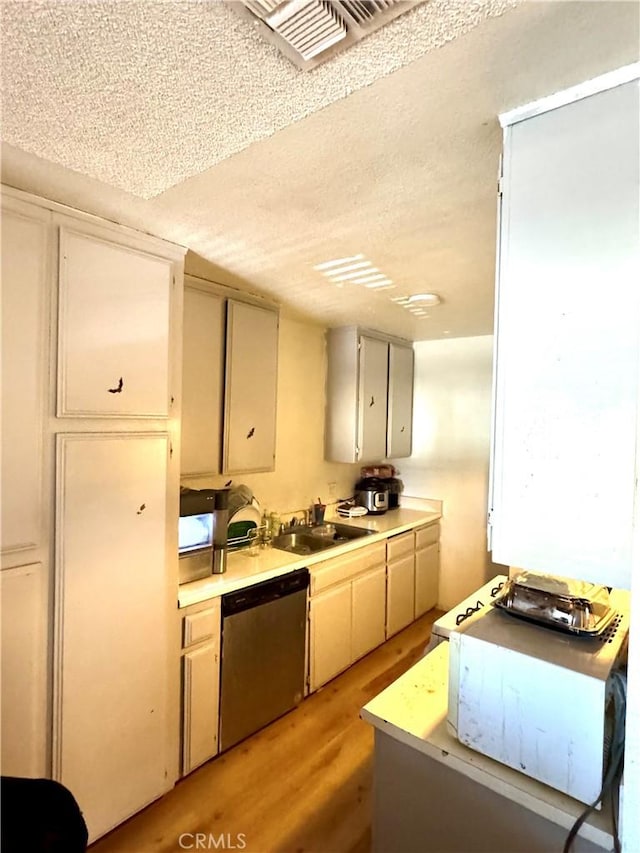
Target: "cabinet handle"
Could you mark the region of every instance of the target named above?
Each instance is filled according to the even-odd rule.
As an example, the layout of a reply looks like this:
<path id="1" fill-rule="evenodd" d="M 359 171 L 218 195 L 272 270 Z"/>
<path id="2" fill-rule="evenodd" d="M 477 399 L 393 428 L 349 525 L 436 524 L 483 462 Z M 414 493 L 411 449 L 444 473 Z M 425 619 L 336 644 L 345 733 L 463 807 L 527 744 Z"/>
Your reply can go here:
<path id="1" fill-rule="evenodd" d="M 400 430 L 400 431 L 402 434 L 405 430 L 405 426 L 402 426 Z"/>
<path id="2" fill-rule="evenodd" d="M 123 377 L 120 377 L 118 383 L 118 384 L 115 388 L 111 388 L 107 389 L 109 393 L 115 394 L 117 393 L 121 393 L 123 389 Z"/>
<path id="3" fill-rule="evenodd" d="M 369 406 L 369 407 L 373 407 L 375 403 L 374 396 L 372 396 L 371 399 Z"/>
<path id="4" fill-rule="evenodd" d="M 247 435 L 247 439 L 249 439 L 253 437 L 255 432 L 255 428 L 253 426 L 249 431 Z"/>

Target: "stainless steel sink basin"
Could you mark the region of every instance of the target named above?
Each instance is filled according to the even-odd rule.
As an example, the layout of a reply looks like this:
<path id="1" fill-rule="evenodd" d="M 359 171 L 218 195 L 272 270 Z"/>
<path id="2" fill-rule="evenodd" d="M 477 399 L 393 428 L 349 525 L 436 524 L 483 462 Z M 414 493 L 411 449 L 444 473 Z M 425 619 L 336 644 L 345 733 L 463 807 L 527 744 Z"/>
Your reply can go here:
<path id="1" fill-rule="evenodd" d="M 297 554 L 304 555 L 313 553 L 334 547 L 334 541 L 321 536 L 312 535 L 310 532 L 301 532 L 295 531 L 281 534 L 273 538 L 272 544 L 275 548 Z"/>
<path id="2" fill-rule="evenodd" d="M 322 526 L 322 533 L 321 528 L 315 527 L 311 528 L 312 535 L 317 535 L 323 538 L 331 538 L 337 543 L 342 543 L 346 541 L 370 535 L 375 531 L 369 529 L 356 527 L 349 525 L 336 522 L 329 522 Z"/>
<path id="3" fill-rule="evenodd" d="M 374 531 L 338 523 L 330 523 L 319 527 L 299 526 L 277 536 L 272 539 L 272 546 L 278 549 L 301 555 L 306 555 L 330 549 L 336 547 L 354 539 L 372 534 Z"/>

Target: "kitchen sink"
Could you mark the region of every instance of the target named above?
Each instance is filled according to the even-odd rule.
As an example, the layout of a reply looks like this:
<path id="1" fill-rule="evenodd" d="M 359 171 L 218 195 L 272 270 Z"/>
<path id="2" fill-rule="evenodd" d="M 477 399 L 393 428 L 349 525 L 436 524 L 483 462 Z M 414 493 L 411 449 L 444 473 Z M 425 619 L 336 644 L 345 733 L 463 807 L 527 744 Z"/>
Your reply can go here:
<path id="1" fill-rule="evenodd" d="M 299 526 L 277 536 L 272 539 L 272 546 L 278 549 L 301 555 L 311 554 L 336 547 L 354 539 L 372 534 L 374 531 L 337 523 L 330 523 L 319 527 Z"/>

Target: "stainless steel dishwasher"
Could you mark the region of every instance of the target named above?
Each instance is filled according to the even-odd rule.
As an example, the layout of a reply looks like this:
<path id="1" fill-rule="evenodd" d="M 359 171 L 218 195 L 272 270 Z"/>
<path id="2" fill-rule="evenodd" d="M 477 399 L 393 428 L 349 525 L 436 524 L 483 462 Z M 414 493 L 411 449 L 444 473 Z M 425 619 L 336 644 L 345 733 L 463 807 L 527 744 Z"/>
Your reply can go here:
<path id="1" fill-rule="evenodd" d="M 304 694 L 307 597 L 309 574 L 308 569 L 300 569 L 266 582 L 260 583 L 222 596 L 222 631 L 219 744 L 221 751 L 229 748 L 293 708 L 302 700 Z"/>

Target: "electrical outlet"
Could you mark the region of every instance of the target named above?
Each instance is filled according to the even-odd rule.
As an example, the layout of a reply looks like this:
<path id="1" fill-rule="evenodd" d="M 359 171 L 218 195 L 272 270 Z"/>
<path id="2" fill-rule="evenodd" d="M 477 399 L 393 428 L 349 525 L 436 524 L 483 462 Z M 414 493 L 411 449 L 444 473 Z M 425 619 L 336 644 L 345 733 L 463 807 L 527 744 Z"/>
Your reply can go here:
<path id="1" fill-rule="evenodd" d="M 331 498 L 335 498 L 336 496 L 336 482 L 330 482 L 328 483 L 328 487 L 329 497 Z"/>

